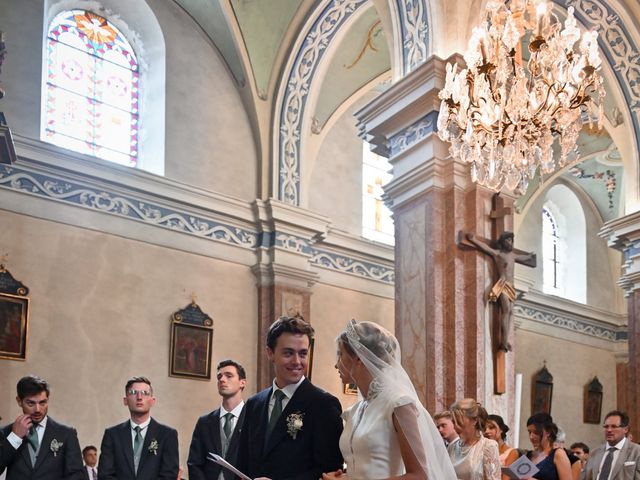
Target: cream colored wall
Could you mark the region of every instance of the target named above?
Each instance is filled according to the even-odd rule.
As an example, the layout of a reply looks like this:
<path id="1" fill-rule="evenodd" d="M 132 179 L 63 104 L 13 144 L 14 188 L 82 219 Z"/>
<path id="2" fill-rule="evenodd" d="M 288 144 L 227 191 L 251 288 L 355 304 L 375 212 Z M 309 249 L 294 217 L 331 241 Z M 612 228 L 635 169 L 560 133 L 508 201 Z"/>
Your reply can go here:
<path id="1" fill-rule="evenodd" d="M 363 144 L 357 135 L 353 113 L 357 107 L 344 113 L 332 127 L 326 136 L 319 150 L 310 176 L 309 203 L 309 209 L 330 217 L 332 221 L 332 226 L 358 236 L 362 234 L 362 176 Z"/>
<path id="2" fill-rule="evenodd" d="M 100 444 L 104 427 L 126 420 L 128 413 L 122 402 L 124 381 L 132 375 L 146 375 L 152 380 L 158 400 L 152 416 L 178 429 L 181 449 L 181 462 L 185 466 L 192 429 L 198 416 L 217 407 L 219 399 L 214 381 L 209 382 L 172 378 L 168 376 L 171 314 L 189 303 L 191 293 L 196 292 L 198 305 L 214 319 L 213 366 L 223 358 L 234 357 L 253 373 L 256 367 L 256 323 L 257 301 L 254 275 L 246 267 L 96 232 L 23 216 L 0 210 L 0 251 L 9 253 L 8 269 L 30 288 L 31 304 L 28 353 L 26 362 L 0 360 L 0 415 L 4 424 L 12 421 L 20 413 L 15 403 L 15 383 L 23 375 L 34 373 L 46 378 L 52 385 L 50 413 L 52 417 L 77 427 L 81 444 Z M 251 395 L 254 383 L 250 381 L 247 393 Z"/>
<path id="3" fill-rule="evenodd" d="M 531 407 L 532 380 L 537 372 L 543 367 L 545 360 L 547 368 L 554 378 L 551 413 L 555 422 L 566 432 L 567 446 L 580 440 L 593 448 L 604 441 L 601 425 L 603 416 L 600 424 L 583 424 L 583 396 L 584 388 L 596 375 L 603 386 L 602 415 L 616 407 L 616 366 L 613 352 L 593 347 L 589 348 L 582 345 L 561 339 L 522 330 L 516 330 L 516 373 L 523 373 L 523 380 L 520 431 L 520 447 L 530 449 L 531 445 L 528 439 L 526 428 L 526 420 L 532 414 Z"/>
<path id="4" fill-rule="evenodd" d="M 162 29 L 166 48 L 166 91 L 165 176 L 185 183 L 248 200 L 254 200 L 257 190 L 257 156 L 249 121 L 236 86 L 217 50 L 191 18 L 173 2 L 149 1 L 149 5 L 153 10 Z M 42 38 L 44 1 L 5 0 L 0 3 L 0 28 L 5 34 L 8 53 L 2 68 L 1 80 L 7 94 L 0 107 L 5 114 L 14 134 L 39 140 L 42 56 Z"/>
<path id="5" fill-rule="evenodd" d="M 314 347 L 314 353 L 312 379 L 315 384 L 335 395 L 339 398 L 344 408 L 356 402 L 357 396 L 343 394 L 342 384 L 335 368 L 336 356 L 336 338 L 344 329 L 348 321 L 353 318 L 359 321 L 373 321 L 394 332 L 394 300 L 360 293 L 351 290 L 317 283 L 313 288 L 311 300 L 311 316 L 316 335 Z"/>

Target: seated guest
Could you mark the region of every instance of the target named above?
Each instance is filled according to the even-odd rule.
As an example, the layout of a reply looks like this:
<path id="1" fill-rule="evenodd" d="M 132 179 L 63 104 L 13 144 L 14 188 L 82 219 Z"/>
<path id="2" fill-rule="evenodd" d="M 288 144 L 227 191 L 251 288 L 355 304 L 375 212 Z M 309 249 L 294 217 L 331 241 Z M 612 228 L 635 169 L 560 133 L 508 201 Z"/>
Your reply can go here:
<path id="1" fill-rule="evenodd" d="M 506 443 L 507 433 L 509 431 L 509 427 L 504 422 L 501 416 L 497 415 L 489 415 L 485 427 L 484 436 L 489 439 L 495 440 L 498 444 L 500 463 L 502 467 L 507 466 L 514 462 L 519 456 L 518 450 L 510 446 Z"/>
<path id="2" fill-rule="evenodd" d="M 538 413 L 530 417 L 527 421 L 527 428 L 533 449 L 527 453 L 527 457 L 534 463 L 539 470 L 532 478 L 543 480 L 572 480 L 572 475 L 570 463 L 566 453 L 562 448 L 553 448 L 553 444 L 556 439 L 558 428 L 554 423 L 550 415 L 542 413 Z"/>

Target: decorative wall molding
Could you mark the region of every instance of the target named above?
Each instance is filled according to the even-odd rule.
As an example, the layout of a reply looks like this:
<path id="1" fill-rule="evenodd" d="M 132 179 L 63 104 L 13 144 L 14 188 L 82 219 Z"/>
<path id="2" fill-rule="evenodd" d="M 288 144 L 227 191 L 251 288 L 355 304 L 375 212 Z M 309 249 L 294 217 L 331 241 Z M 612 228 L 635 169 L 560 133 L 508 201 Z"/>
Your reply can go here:
<path id="1" fill-rule="evenodd" d="M 285 88 L 279 112 L 277 139 L 278 151 L 277 156 L 279 181 L 278 190 L 278 199 L 288 204 L 299 205 L 300 199 L 300 149 L 305 108 L 314 74 L 324 55 L 341 28 L 360 7 L 369 7 L 367 0 L 332 0 L 327 3 L 304 36 L 288 72 L 283 76 Z"/>
<path id="2" fill-rule="evenodd" d="M 438 112 L 432 111 L 421 118 L 402 131 L 392 136 L 388 142 L 388 150 L 391 158 L 405 151 L 417 143 L 431 133 L 435 132 Z"/>
<path id="3" fill-rule="evenodd" d="M 402 39 L 403 67 L 402 76 L 406 75 L 427 59 L 429 49 L 428 38 L 429 28 L 428 23 L 427 0 L 396 0 Z"/>

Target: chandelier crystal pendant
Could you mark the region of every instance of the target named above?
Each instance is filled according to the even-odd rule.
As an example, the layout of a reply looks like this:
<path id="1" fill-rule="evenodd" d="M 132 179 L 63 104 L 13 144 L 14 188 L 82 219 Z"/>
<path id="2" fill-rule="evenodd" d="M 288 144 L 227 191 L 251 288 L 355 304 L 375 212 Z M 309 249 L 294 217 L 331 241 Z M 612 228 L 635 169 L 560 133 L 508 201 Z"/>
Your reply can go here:
<path id="1" fill-rule="evenodd" d="M 464 57 L 467 67 L 459 71 L 457 65 L 447 64 L 445 85 L 438 95 L 442 99 L 437 126 L 440 139 L 451 143 L 451 155 L 471 164 L 472 181 L 497 191 L 503 188 L 522 195 L 538 171 L 541 177 L 577 159 L 577 141 L 585 116 L 590 124 L 597 118 L 598 128 L 602 128 L 604 92 L 603 80 L 599 73 L 601 62 L 597 44 L 597 31 L 581 32 L 574 17 L 574 8 L 570 7 L 563 27 L 546 2 L 531 0 L 489 0 L 486 9 L 486 21 L 474 30 Z M 528 42 L 529 60 L 525 63 L 522 58 L 521 45 L 524 40 Z M 560 152 L 555 160 L 553 145 L 557 137 Z"/>

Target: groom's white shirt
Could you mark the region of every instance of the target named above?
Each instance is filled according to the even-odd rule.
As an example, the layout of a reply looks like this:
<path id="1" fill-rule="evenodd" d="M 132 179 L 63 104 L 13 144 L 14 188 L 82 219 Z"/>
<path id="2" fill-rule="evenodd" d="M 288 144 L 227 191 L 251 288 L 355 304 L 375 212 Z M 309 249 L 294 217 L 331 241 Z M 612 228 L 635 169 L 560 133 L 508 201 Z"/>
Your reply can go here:
<path id="1" fill-rule="evenodd" d="M 298 388 L 305 379 L 305 376 L 303 376 L 296 384 L 292 384 L 288 385 L 283 388 L 279 388 L 276 383 L 274 378 L 272 385 L 273 389 L 270 397 L 268 409 L 269 419 L 275 403 L 275 398 L 273 392 L 278 389 L 282 391 L 285 396 L 282 400 L 282 410 L 284 410 L 292 397 L 295 393 Z"/>

